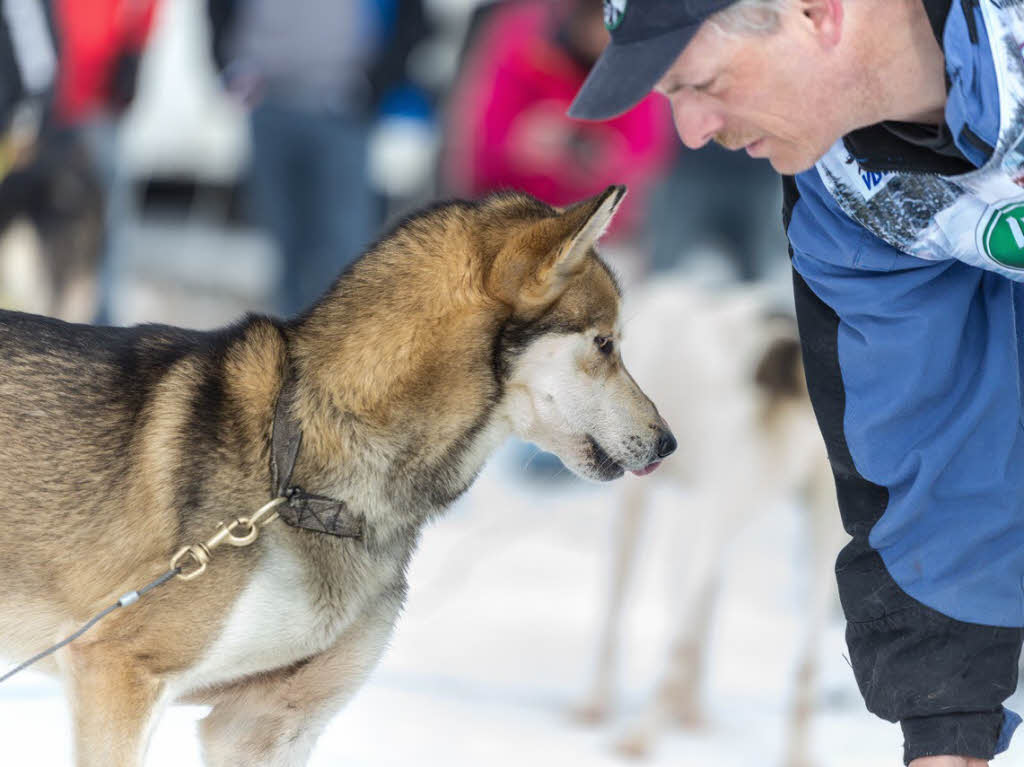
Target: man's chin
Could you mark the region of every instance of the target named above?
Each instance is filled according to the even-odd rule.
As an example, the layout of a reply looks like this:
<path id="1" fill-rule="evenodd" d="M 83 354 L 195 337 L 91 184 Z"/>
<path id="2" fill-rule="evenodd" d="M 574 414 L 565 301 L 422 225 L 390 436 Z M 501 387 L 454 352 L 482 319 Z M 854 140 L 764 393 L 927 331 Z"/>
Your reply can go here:
<path id="1" fill-rule="evenodd" d="M 812 168 L 826 152 L 817 153 L 794 151 L 783 150 L 768 153 L 767 158 L 775 171 L 782 175 L 792 176 L 806 171 Z"/>
<path id="2" fill-rule="evenodd" d="M 769 157 L 768 161 L 777 174 L 784 176 L 794 176 L 814 167 L 815 160 L 808 161 L 804 160 L 800 161 L 795 161 L 788 158 L 779 158 Z"/>

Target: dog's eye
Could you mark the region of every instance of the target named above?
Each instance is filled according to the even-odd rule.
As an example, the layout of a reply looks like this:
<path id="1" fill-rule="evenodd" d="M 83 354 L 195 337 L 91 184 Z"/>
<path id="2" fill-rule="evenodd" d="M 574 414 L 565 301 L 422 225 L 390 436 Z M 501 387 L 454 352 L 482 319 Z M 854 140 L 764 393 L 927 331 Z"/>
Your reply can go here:
<path id="1" fill-rule="evenodd" d="M 610 355 L 614 350 L 614 343 L 611 337 L 605 336 L 596 336 L 594 342 L 600 352 L 605 355 Z"/>

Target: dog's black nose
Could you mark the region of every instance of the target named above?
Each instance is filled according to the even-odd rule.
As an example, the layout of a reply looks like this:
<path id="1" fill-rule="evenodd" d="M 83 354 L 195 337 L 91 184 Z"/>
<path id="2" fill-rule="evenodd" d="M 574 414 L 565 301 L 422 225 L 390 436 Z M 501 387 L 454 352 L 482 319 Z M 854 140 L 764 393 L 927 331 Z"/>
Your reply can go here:
<path id="1" fill-rule="evenodd" d="M 677 441 L 672 432 L 664 431 L 659 439 L 657 448 L 659 458 L 665 458 L 672 454 L 677 449 Z"/>

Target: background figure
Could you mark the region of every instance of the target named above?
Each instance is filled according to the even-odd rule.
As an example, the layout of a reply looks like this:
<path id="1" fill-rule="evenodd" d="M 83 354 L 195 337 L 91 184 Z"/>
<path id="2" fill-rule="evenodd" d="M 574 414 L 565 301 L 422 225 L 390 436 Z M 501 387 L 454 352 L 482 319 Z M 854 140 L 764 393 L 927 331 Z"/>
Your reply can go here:
<path id="1" fill-rule="evenodd" d="M 385 0 L 304 0 L 288 3 L 271 0 L 212 0 L 209 5 L 215 53 L 229 89 L 249 105 L 252 143 L 249 182 L 254 216 L 273 234 L 282 255 L 283 271 L 276 308 L 286 317 L 302 311 L 329 286 L 340 270 L 358 256 L 373 236 L 378 220 L 376 200 L 368 180 L 367 150 L 374 105 L 387 89 L 375 76 L 378 63 L 384 79 L 402 69 L 394 66 L 395 52 L 384 45 L 390 35 L 405 45 L 413 45 L 396 27 L 407 4 Z M 386 49 L 389 55 L 385 60 L 377 56 Z"/>
<path id="2" fill-rule="evenodd" d="M 627 184 L 630 192 L 608 235 L 608 242 L 637 249 L 648 191 L 664 172 L 675 149 L 669 116 L 661 102 L 648 98 L 625 115 L 605 123 L 582 122 L 565 116 L 569 104 L 608 39 L 600 0 L 569 0 L 554 3 L 540 0 L 492 3 L 478 11 L 447 112 L 448 130 L 443 168 L 444 183 L 456 194 L 476 197 L 501 188 L 520 188 L 553 205 L 566 205 L 593 194 L 613 183 Z"/>
<path id="3" fill-rule="evenodd" d="M 52 0 L 53 14 L 59 42 L 59 73 L 53 107 L 53 124 L 56 132 L 66 132 L 75 137 L 67 143 L 81 142 L 94 175 L 92 182 L 97 191 L 101 219 L 96 234 L 94 270 L 99 272 L 99 284 L 91 311 L 74 318 L 107 323 L 112 320 L 110 308 L 115 242 L 127 220 L 130 193 L 118 149 L 124 116 L 135 98 L 141 59 L 160 9 L 159 0 L 97 0 L 87 3 L 76 0 Z M 88 213 L 81 210 L 76 216 L 86 221 Z M 55 168 L 63 164 L 58 156 Z M 79 195 L 86 202 L 87 195 Z"/>
<path id="4" fill-rule="evenodd" d="M 705 255 L 715 260 L 714 267 L 726 266 L 734 278 L 744 281 L 763 280 L 778 272 L 789 282 L 787 248 L 781 220 L 781 185 L 778 175 L 765 160 L 758 160 L 726 150 L 714 142 L 698 150 L 684 150 L 679 153 L 670 173 L 654 191 L 647 211 L 652 271 L 663 271 L 679 264 L 697 267 L 692 261 Z"/>
<path id="5" fill-rule="evenodd" d="M 77 0 L 52 0 L 60 49 L 60 63 L 55 105 L 56 122 L 73 128 L 87 144 L 105 187 L 110 187 L 114 182 L 116 159 L 117 124 L 135 96 L 140 60 L 158 11 L 159 0 L 91 0 L 87 4 Z"/>

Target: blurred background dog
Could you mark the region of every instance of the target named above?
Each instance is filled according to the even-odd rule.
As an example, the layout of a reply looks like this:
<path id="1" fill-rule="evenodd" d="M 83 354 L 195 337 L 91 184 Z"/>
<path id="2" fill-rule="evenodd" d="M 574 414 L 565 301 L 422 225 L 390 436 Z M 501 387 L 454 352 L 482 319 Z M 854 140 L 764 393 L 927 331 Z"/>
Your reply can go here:
<path id="1" fill-rule="evenodd" d="M 810 764 L 809 721 L 816 699 L 818 658 L 830 609 L 836 602 L 831 570 L 843 538 L 832 476 L 806 390 L 795 321 L 775 308 L 776 299 L 762 287 L 737 286 L 712 290 L 685 276 L 668 274 L 632 293 L 628 338 L 623 350 L 637 376 L 662 398 L 665 413 L 679 433 L 681 453 L 646 485 L 627 480 L 621 494 L 604 616 L 598 638 L 596 671 L 588 694 L 576 711 L 581 720 L 597 723 L 608 719 L 614 704 L 617 667 L 625 608 L 637 563 L 638 538 L 657 484 L 667 488 L 678 501 L 678 515 L 671 530 L 660 532 L 674 537 L 673 599 L 667 606 L 675 626 L 670 648 L 654 690 L 616 746 L 625 756 L 647 756 L 664 731 L 675 726 L 699 730 L 708 726 L 703 700 L 712 622 L 723 577 L 730 564 L 730 545 L 754 515 L 778 513 L 781 505 L 799 503 L 808 537 L 810 589 L 799 615 L 804 624 L 786 728 L 785 766 Z"/>
<path id="2" fill-rule="evenodd" d="M 103 248 L 103 192 L 85 149 L 71 133 L 36 140 L 25 163 L 14 166 L 0 182 L 0 283 L 3 287 L 3 302 L 8 307 L 77 322 L 88 322 L 94 318 L 99 304 L 98 278 Z"/>

